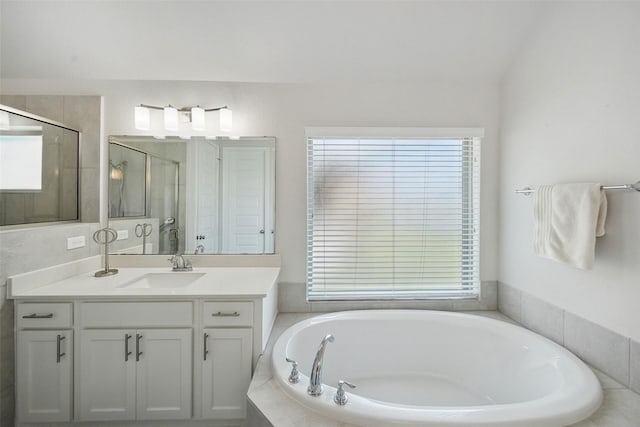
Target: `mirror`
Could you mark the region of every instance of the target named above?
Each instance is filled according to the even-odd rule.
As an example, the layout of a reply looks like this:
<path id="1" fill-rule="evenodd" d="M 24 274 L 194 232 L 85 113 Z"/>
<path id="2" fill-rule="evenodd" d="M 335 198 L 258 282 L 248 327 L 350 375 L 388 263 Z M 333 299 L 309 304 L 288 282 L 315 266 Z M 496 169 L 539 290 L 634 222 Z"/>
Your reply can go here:
<path id="1" fill-rule="evenodd" d="M 158 138 L 146 136 L 111 136 L 109 140 L 108 197 L 109 226 L 117 231 L 118 239 L 110 245 L 111 254 L 172 254 L 176 253 L 233 254 L 257 254 L 274 253 L 275 167 L 275 137 L 208 138 L 196 137 L 185 139 L 174 137 Z"/>
<path id="2" fill-rule="evenodd" d="M 78 185 L 80 132 L 62 124 L 12 108 L 0 104 L 0 226 L 29 224 L 56 221 L 73 221 L 79 219 L 78 200 Z"/>

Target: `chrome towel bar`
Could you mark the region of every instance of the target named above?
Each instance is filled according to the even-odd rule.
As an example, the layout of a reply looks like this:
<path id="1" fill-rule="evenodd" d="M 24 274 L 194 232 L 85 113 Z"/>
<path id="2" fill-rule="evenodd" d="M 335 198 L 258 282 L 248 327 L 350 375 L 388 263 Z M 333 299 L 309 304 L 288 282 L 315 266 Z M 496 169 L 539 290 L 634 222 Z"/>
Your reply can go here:
<path id="1" fill-rule="evenodd" d="M 640 181 L 635 182 L 637 183 L 631 184 L 607 185 L 601 186 L 601 189 L 608 190 L 634 190 L 640 192 Z M 529 187 L 526 187 L 521 189 L 515 190 L 515 193 L 523 194 L 528 195 L 532 194 L 536 190 Z"/>

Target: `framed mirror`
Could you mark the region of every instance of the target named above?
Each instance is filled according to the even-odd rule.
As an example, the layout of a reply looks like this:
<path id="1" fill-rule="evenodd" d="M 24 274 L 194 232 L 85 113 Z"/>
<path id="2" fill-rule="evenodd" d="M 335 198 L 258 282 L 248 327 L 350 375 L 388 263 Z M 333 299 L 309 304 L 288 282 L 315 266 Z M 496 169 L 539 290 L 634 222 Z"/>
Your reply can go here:
<path id="1" fill-rule="evenodd" d="M 147 136 L 110 136 L 109 141 L 109 226 L 118 232 L 118 239 L 110 247 L 111 254 L 172 254 L 176 253 L 197 254 L 274 254 L 275 170 L 275 137 L 208 138 L 196 137 L 185 139 L 174 137 L 158 138 Z"/>
<path id="2" fill-rule="evenodd" d="M 12 226 L 59 221 L 77 221 L 79 217 L 79 166 L 80 132 L 60 123 L 12 108 L 0 104 L 0 226 Z"/>

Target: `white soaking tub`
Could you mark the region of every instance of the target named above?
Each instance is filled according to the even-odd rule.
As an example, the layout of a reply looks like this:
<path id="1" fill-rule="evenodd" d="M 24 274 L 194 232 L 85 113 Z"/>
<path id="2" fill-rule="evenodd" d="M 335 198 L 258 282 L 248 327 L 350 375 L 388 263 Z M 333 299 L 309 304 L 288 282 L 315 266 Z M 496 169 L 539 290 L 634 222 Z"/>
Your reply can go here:
<path id="1" fill-rule="evenodd" d="M 602 392 L 598 381 L 590 369 L 576 357 L 562 347 L 526 329 L 504 322 L 479 316 L 459 313 L 419 310 L 362 310 L 322 315 L 297 323 L 284 332 L 276 342 L 272 357 L 274 375 L 286 393 L 301 404 L 340 421 L 366 426 L 492 426 L 552 427 L 570 425 L 590 416 L 601 404 Z M 307 394 L 312 364 L 320 343 L 327 334 L 332 334 L 336 341 L 327 343 L 322 368 L 323 393 L 315 398 Z M 333 399 L 339 379 L 356 384 L 356 389 L 346 388 L 348 402 L 343 407 L 334 403 Z M 300 382 L 292 385 L 288 380 L 291 368 L 285 357 L 299 362 Z"/>

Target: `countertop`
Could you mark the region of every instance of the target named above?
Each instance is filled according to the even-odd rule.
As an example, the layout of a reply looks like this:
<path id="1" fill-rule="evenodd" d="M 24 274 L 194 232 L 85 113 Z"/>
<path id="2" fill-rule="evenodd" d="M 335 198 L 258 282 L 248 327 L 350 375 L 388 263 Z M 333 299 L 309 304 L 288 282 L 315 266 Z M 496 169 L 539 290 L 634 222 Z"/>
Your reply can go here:
<path id="1" fill-rule="evenodd" d="M 276 285 L 280 269 L 276 267 L 196 267 L 190 272 L 174 272 L 169 268 L 120 268 L 118 274 L 106 277 L 95 277 L 94 272 L 100 269 L 91 261 L 84 264 L 59 266 L 14 276 L 9 278 L 8 298 L 20 300 L 47 298 L 47 300 L 56 299 L 85 298 L 97 299 L 164 298 L 218 297 L 225 298 L 239 297 L 246 298 L 264 298 L 271 288 Z M 192 280 L 187 286 L 146 288 L 135 286 L 137 280 L 150 273 L 157 275 L 174 275 L 178 280 L 188 275 Z"/>

